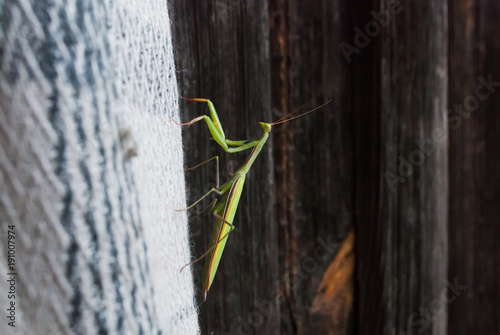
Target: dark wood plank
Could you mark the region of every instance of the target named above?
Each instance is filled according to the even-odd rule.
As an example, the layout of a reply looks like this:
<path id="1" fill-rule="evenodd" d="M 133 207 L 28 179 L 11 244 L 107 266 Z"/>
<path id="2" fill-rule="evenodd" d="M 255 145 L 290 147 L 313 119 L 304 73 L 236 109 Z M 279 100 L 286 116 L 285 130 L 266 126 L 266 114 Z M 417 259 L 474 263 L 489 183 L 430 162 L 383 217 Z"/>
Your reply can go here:
<path id="1" fill-rule="evenodd" d="M 261 131 L 258 121 L 269 121 L 271 117 L 270 59 L 269 50 L 268 8 L 267 1 L 254 2 L 232 1 L 170 1 L 177 66 L 179 71 L 179 86 L 180 94 L 191 97 L 204 97 L 212 100 L 218 112 L 227 137 L 233 139 L 259 138 Z M 272 142 L 271 138 L 248 175 L 238 211 L 234 222 L 236 229 L 230 236 L 213 285 L 208 294 L 207 302 L 201 306 L 201 326 L 205 333 L 245 333 L 275 334 L 279 328 L 278 308 L 272 292 L 278 292 L 277 227 L 275 223 L 275 209 L 273 166 L 271 154 Z M 214 141 L 209 141 L 210 135 L 205 125 L 200 123 L 191 127 L 184 132 L 187 165 L 194 165 L 216 154 L 221 157 L 221 182 L 227 181 L 229 177 L 246 159 L 249 153 L 226 154 Z M 195 199 L 212 187 L 215 181 L 214 168 L 204 167 L 187 175 L 187 187 L 192 193 L 191 200 Z M 200 255 L 206 250 L 213 223 L 213 217 L 206 215 L 191 227 L 195 254 Z M 182 104 L 183 120 L 189 120 L 208 111 L 206 105 L 194 104 Z M 197 285 L 201 288 L 202 263 L 193 267 Z M 261 306 L 275 310 L 267 316 L 257 309 Z"/>
<path id="2" fill-rule="evenodd" d="M 433 322 L 428 322 L 419 314 L 421 308 L 428 308 L 433 299 L 439 299 L 447 274 L 447 234 L 448 162 L 446 137 L 447 133 L 447 14 L 445 2 L 429 0 L 416 2 L 404 2 L 382 1 L 382 8 L 390 9 L 393 4 L 399 4 L 390 16 L 390 24 L 373 39 L 371 48 L 361 52 L 354 82 L 357 115 L 355 124 L 358 131 L 356 139 L 356 196 L 357 231 L 358 333 L 365 334 L 436 333 L 443 334 L 446 330 L 446 310 L 439 310 L 432 315 Z M 374 8 L 368 4 L 360 8 L 359 28 L 366 29 L 366 24 L 374 19 L 367 13 Z M 418 147 L 417 140 L 428 142 L 432 148 L 428 153 Z M 434 133 L 441 128 L 445 141 L 435 140 Z"/>
<path id="3" fill-rule="evenodd" d="M 500 227 L 498 223 L 500 215 L 499 201 L 500 197 L 500 127 L 500 67 L 497 60 L 500 56 L 500 44 L 498 38 L 500 31 L 500 4 L 496 1 L 484 1 L 474 2 L 465 0 L 450 2 L 450 148 L 450 216 L 449 220 L 450 254 L 449 280 L 465 287 L 452 296 L 454 300 L 449 306 L 449 321 L 448 334 L 500 334 L 499 318 L 500 314 L 500 249 L 498 241 L 500 234 Z M 490 76 L 497 85 L 489 88 L 484 86 L 483 79 L 487 81 Z"/>
<path id="4" fill-rule="evenodd" d="M 349 101 L 345 94 L 346 90 L 344 70 L 337 46 L 342 39 L 340 34 L 344 8 L 340 2 L 320 2 L 313 4 L 297 1 L 274 3 L 271 7 L 271 47 L 273 58 L 273 107 L 282 111 L 291 111 L 321 93 L 320 98 L 307 107 L 311 108 L 328 97 L 332 102 L 317 113 L 283 126 L 279 133 L 275 135 L 274 155 L 276 168 L 276 191 L 278 207 L 280 266 L 281 289 L 284 301 L 281 305 L 281 333 L 286 334 L 309 334 L 311 323 L 310 310 L 313 298 L 324 273 L 344 238 L 352 227 L 352 152 L 351 115 L 346 105 Z M 333 244 L 324 256 L 318 258 L 314 252 L 320 250 L 329 242 Z"/>

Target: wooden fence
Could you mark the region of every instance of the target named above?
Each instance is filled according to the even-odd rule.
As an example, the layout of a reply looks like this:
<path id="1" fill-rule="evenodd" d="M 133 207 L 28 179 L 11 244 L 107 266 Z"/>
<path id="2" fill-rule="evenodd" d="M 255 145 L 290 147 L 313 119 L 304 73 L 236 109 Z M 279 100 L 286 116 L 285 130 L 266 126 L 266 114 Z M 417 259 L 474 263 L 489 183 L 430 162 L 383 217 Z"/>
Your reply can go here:
<path id="1" fill-rule="evenodd" d="M 206 334 L 235 334 L 500 334 L 500 247 L 496 240 L 500 235 L 499 214 L 500 170 L 500 65 L 500 2 L 491 0 L 473 2 L 462 0 L 386 1 L 201 1 L 169 0 L 180 95 L 209 98 L 214 102 L 228 138 L 240 139 L 255 138 L 261 133 L 257 121 L 272 121 L 310 101 L 306 110 L 332 98 L 332 102 L 321 110 L 276 129 L 249 176 L 223 260 L 206 303 L 201 306 L 201 326 Z M 197 124 L 183 132 L 188 167 L 217 154 L 222 158 L 222 179 L 227 179 L 244 161 L 247 154 L 226 154 L 211 140 L 205 125 Z M 215 168 L 205 167 L 187 174 L 191 199 L 197 198 L 215 184 Z M 207 248 L 213 220 L 207 214 L 190 227 L 194 254 L 201 255 Z M 181 104 L 184 121 L 207 112 L 204 104 Z M 193 268 L 200 288 L 201 263 Z"/>

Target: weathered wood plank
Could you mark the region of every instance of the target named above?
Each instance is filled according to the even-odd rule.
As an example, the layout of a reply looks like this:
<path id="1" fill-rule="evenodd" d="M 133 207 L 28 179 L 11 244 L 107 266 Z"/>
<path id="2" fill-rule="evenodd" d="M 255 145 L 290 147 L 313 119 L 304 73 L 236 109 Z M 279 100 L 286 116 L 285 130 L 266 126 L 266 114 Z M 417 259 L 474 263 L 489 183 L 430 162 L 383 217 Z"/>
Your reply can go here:
<path id="1" fill-rule="evenodd" d="M 224 1 L 200 2 L 170 1 L 171 13 L 174 24 L 174 37 L 179 73 L 180 94 L 191 97 L 203 97 L 211 99 L 217 109 L 227 137 L 233 139 L 257 138 L 262 133 L 257 121 L 271 121 L 271 94 L 268 13 L 267 1 L 254 2 Z M 277 228 L 275 221 L 275 207 L 273 165 L 271 154 L 272 142 L 271 138 L 248 176 L 235 221 L 236 230 L 231 234 L 214 283 L 208 295 L 207 302 L 201 306 L 201 324 L 205 332 L 238 334 L 243 332 L 266 334 L 276 334 L 279 328 L 279 312 L 276 295 L 278 288 Z M 221 157 L 222 183 L 246 160 L 249 153 L 227 154 L 212 141 L 205 125 L 200 123 L 185 130 L 184 135 L 187 154 L 187 165 L 194 165 L 216 154 Z M 198 171 L 188 174 L 188 189 L 192 191 L 192 200 L 197 198 L 215 184 L 214 168 L 204 167 Z M 214 219 L 207 215 L 193 225 L 192 236 L 195 242 L 195 253 L 199 255 L 206 250 Z M 182 108 L 184 121 L 207 112 L 206 105 L 186 104 Z M 201 278 L 202 264 L 197 264 L 194 272 L 196 278 Z M 258 310 L 261 305 L 272 310 L 268 315 Z"/>
<path id="2" fill-rule="evenodd" d="M 446 333 L 446 309 L 438 309 L 432 316 L 433 322 L 426 322 L 424 316 L 420 315 L 421 308 L 429 308 L 432 301 L 439 298 L 447 275 L 447 236 L 448 160 L 446 139 L 447 131 L 447 9 L 445 1 L 428 1 L 396 3 L 382 0 L 382 9 L 395 9 L 390 16 L 390 24 L 382 29 L 373 52 L 363 54 L 354 83 L 358 83 L 356 97 L 361 97 L 366 88 L 359 85 L 368 75 L 373 77 L 366 85 L 371 89 L 367 99 L 359 104 L 355 124 L 360 126 L 357 138 L 357 175 L 361 178 L 357 184 L 358 254 L 359 334 L 388 334 L 418 331 L 441 334 Z M 369 7 L 365 7 L 360 27 L 365 28 Z M 424 151 L 420 143 L 428 143 L 429 151 Z M 362 125 L 366 118 L 375 125 Z M 376 150 L 374 155 L 367 150 Z M 366 116 L 374 112 L 375 117 Z"/>
<path id="3" fill-rule="evenodd" d="M 345 9 L 340 1 L 326 1 L 313 4 L 298 1 L 276 2 L 271 7 L 271 26 L 273 65 L 273 107 L 282 111 L 290 111 L 322 93 L 321 99 L 315 100 L 311 107 L 324 99 L 332 99 L 331 103 L 317 113 L 283 126 L 279 134 L 275 136 L 274 156 L 276 168 L 276 190 L 278 205 L 280 268 L 281 288 L 286 303 L 281 304 L 281 333 L 286 334 L 309 334 L 314 322 L 309 314 L 312 302 L 323 275 L 343 239 L 352 227 L 352 116 L 346 105 L 350 102 L 347 96 L 343 64 L 337 47 L 341 40 L 341 28 Z M 321 250 L 329 241 L 333 243 L 322 257 L 316 256 L 315 251 Z"/>
<path id="4" fill-rule="evenodd" d="M 448 334 L 500 334 L 500 248 L 498 242 L 500 235 L 500 209 L 498 205 L 500 197 L 500 113 L 500 68 L 498 61 L 500 54 L 500 44 L 498 38 L 500 31 L 500 4 L 496 1 L 452 1 L 450 5 L 450 145 L 450 214 L 449 223 L 450 245 L 450 258 L 449 277 L 450 281 L 466 286 L 453 295 L 454 300 L 449 306 L 449 325 Z M 484 85 L 490 79 L 498 84 L 494 85 Z"/>

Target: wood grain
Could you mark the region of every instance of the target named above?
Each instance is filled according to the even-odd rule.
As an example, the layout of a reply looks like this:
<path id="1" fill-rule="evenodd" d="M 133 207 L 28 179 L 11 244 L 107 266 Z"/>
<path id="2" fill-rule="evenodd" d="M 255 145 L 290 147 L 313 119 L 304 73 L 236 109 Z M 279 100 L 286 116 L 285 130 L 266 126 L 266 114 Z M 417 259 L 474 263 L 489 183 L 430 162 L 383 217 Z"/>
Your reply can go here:
<path id="1" fill-rule="evenodd" d="M 500 32 L 500 4 L 494 1 L 455 1 L 450 4 L 450 70 L 450 121 L 450 217 L 449 221 L 450 253 L 449 280 L 467 286 L 449 307 L 449 317 L 448 334 L 500 334 L 500 248 L 498 242 L 500 235 L 499 219 L 500 215 L 500 172 L 498 168 L 500 160 L 500 69 L 497 60 L 500 55 L 500 43 L 496 37 Z M 482 78 L 488 81 L 489 75 L 497 85 L 489 90 L 483 85 Z M 474 99 L 478 100 L 477 108 L 470 104 Z M 468 111 L 464 105 L 470 105 Z M 458 106 L 464 106 L 461 112 Z"/>

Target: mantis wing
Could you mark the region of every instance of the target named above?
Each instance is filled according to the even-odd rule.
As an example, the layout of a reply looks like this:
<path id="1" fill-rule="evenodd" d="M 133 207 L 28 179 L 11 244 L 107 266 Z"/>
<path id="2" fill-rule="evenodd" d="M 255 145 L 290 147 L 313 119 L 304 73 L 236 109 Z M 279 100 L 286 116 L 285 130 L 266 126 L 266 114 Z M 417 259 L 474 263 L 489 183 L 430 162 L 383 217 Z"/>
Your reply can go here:
<path id="1" fill-rule="evenodd" d="M 234 228 L 225 222 L 232 224 L 236 212 L 243 188 L 246 176 L 245 174 L 239 174 L 233 181 L 230 189 L 216 205 L 212 212 L 225 220 L 217 218 L 215 223 L 209 247 L 210 248 L 217 244 L 217 245 L 207 256 L 203 276 L 203 289 L 205 293 L 205 297 L 212 284 L 216 272 L 229 234 Z"/>

